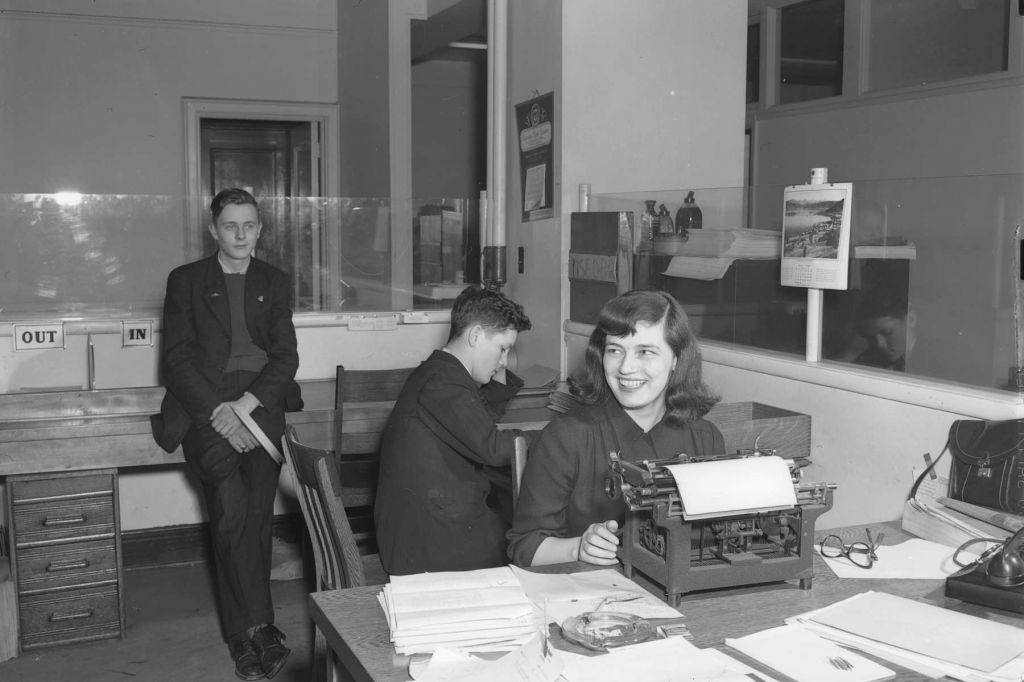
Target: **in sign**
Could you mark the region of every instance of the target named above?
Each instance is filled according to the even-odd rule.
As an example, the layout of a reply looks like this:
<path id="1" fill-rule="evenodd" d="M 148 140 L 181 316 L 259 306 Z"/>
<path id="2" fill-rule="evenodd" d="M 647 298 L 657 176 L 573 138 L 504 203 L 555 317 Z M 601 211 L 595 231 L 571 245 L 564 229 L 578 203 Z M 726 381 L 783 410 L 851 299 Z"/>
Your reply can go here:
<path id="1" fill-rule="evenodd" d="M 143 321 L 122 321 L 122 347 L 137 346 L 144 346 L 149 347 L 153 346 L 153 321 L 149 320 Z"/>

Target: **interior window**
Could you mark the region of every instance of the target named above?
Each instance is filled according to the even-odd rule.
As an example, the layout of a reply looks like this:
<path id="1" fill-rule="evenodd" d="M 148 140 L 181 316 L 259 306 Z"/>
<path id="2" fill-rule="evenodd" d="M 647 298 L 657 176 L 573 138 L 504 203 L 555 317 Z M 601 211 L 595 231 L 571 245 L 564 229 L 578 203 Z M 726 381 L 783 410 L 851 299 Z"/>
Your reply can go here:
<path id="1" fill-rule="evenodd" d="M 954 2 L 947 0 L 887 0 L 870 2 L 868 90 L 874 91 L 946 81 L 953 79 L 1006 71 L 1008 66 L 1009 14 L 1009 0 L 993 0 Z"/>
<path id="2" fill-rule="evenodd" d="M 786 104 L 842 95 L 844 13 L 844 0 L 811 0 L 788 6 L 781 10 L 780 73 L 779 102 Z"/>

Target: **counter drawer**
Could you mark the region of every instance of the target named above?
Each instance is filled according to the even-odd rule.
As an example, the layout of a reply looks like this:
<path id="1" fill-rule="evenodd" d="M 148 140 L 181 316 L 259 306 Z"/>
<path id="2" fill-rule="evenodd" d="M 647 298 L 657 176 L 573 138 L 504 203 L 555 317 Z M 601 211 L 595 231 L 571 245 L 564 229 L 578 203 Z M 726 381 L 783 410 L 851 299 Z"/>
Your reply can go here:
<path id="1" fill-rule="evenodd" d="M 18 593 L 25 595 L 45 591 L 66 589 L 78 586 L 91 586 L 99 584 L 117 584 L 117 559 L 115 541 L 112 537 L 105 539 L 57 545 L 24 548 L 17 553 Z"/>
<path id="2" fill-rule="evenodd" d="M 14 542 L 18 549 L 47 544 L 64 542 L 81 539 L 95 539 L 113 537 L 115 528 L 113 500 L 109 497 L 105 499 L 20 505 L 13 504 L 15 533 Z"/>
<path id="3" fill-rule="evenodd" d="M 114 490 L 115 482 L 113 474 L 105 472 L 78 474 L 73 475 L 62 475 L 11 477 L 8 495 L 15 507 L 23 504 L 44 503 L 62 500 L 87 499 L 93 497 L 112 497 Z"/>
<path id="4" fill-rule="evenodd" d="M 20 596 L 21 649 L 110 637 L 117 637 L 121 635 L 118 586 L 90 588 L 38 595 Z"/>

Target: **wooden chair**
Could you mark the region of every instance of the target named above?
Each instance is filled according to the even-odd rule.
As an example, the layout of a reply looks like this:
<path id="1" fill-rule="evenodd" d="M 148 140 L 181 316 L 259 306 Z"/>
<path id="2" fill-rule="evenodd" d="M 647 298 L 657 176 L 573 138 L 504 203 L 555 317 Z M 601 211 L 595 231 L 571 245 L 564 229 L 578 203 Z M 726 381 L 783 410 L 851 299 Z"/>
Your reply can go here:
<path id="1" fill-rule="evenodd" d="M 336 370 L 334 429 L 334 453 L 338 470 L 344 472 L 342 477 L 346 486 L 346 502 L 351 520 L 357 528 L 355 534 L 358 542 L 372 547 L 372 508 L 378 479 L 380 442 L 395 401 L 413 368 L 378 370 L 348 370 L 339 365 Z"/>
<path id="2" fill-rule="evenodd" d="M 378 370 L 347 370 L 340 364 L 336 369 L 334 443 L 335 449 L 340 458 L 353 454 L 376 453 L 379 449 L 380 438 L 391 408 L 412 371 L 413 367 Z M 345 411 L 346 403 L 378 403 L 360 411 Z"/>
<path id="3" fill-rule="evenodd" d="M 516 506 L 520 491 L 521 481 L 526 464 L 528 454 L 527 441 L 525 437 L 521 436 L 517 436 L 514 440 L 513 485 L 513 509 Z"/>
<path id="4" fill-rule="evenodd" d="M 366 573 L 357 543 L 345 511 L 345 491 L 331 452 L 302 444 L 298 440 L 294 426 L 288 425 L 282 441 L 285 460 L 293 478 L 296 492 L 313 548 L 315 567 L 316 591 L 362 586 L 366 584 Z M 322 633 L 316 629 L 313 653 L 314 679 L 333 680 L 335 671 L 333 655 Z"/>

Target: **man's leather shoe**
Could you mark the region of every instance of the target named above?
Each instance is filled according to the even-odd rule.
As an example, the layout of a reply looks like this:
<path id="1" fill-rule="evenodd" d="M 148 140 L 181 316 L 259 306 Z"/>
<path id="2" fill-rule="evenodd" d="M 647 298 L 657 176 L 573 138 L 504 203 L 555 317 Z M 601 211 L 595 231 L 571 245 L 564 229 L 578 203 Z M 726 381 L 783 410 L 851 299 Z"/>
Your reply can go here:
<path id="1" fill-rule="evenodd" d="M 235 673 L 238 678 L 249 681 L 264 679 L 265 674 L 258 655 L 253 643 L 248 637 L 232 639 L 228 644 L 230 654 L 235 663 Z"/>
<path id="2" fill-rule="evenodd" d="M 268 679 L 273 677 L 280 671 L 291 651 L 282 643 L 286 638 L 284 634 L 271 623 L 257 628 L 252 637 L 252 641 L 259 659 L 263 672 Z"/>

